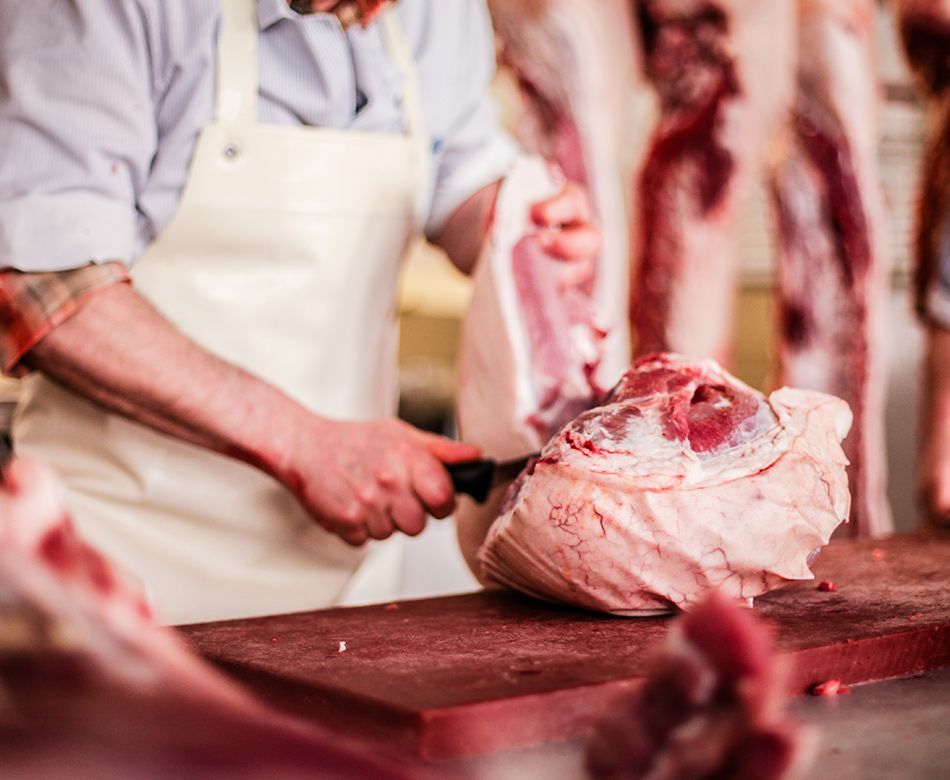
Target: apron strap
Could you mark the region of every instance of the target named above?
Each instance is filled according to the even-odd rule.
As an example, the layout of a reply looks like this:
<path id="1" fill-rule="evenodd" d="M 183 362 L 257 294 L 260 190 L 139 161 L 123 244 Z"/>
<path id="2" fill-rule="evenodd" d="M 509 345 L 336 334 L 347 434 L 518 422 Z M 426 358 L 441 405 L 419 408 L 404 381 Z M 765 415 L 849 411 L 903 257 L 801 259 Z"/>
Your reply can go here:
<path id="1" fill-rule="evenodd" d="M 217 77 L 215 119 L 221 123 L 255 124 L 257 120 L 258 76 L 258 61 L 257 44 L 258 28 L 256 4 L 253 0 L 220 0 L 222 14 L 217 51 Z"/>
<path id="2" fill-rule="evenodd" d="M 406 131 L 415 154 L 419 179 L 417 184 L 416 209 L 417 218 L 421 218 L 428 195 L 429 179 L 429 168 L 431 164 L 430 143 L 425 125 L 420 88 L 417 69 L 401 26 L 398 20 L 396 9 L 393 8 L 384 13 L 380 19 L 385 39 L 387 51 L 403 78 L 403 94 L 401 100 L 401 106 L 406 126 Z"/>
<path id="3" fill-rule="evenodd" d="M 404 80 L 404 85 L 401 105 L 406 123 L 407 133 L 414 138 L 420 139 L 426 136 L 422 107 L 421 93 L 415 64 L 411 56 L 408 45 L 394 8 L 383 15 L 381 21 L 385 37 L 387 50 Z"/>

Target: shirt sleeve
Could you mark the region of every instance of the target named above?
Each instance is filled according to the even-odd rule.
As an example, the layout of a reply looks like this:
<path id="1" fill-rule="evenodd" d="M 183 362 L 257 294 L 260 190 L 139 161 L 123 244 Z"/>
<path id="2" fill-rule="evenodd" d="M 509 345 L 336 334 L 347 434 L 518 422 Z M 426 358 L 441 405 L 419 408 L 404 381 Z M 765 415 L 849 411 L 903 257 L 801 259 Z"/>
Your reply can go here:
<path id="1" fill-rule="evenodd" d="M 29 271 L 53 271 L 82 266 L 91 261 L 129 260 L 135 250 L 138 230 L 137 195 L 146 179 L 157 143 L 149 33 L 139 2 L 83 2 L 79 0 L 45 3 L 0 0 L 0 257 L 0 266 Z"/>
<path id="2" fill-rule="evenodd" d="M 27 372 L 18 364 L 23 356 L 53 329 L 79 311 L 93 294 L 115 284 L 131 282 L 128 269 L 124 263 L 113 261 L 101 264 L 88 264 L 80 268 L 55 272 L 38 272 L 28 273 L 9 269 L 0 271 L 0 373 L 17 377 Z"/>
<path id="3" fill-rule="evenodd" d="M 460 205 L 481 188 L 504 177 L 511 168 L 518 151 L 515 142 L 500 126 L 498 112 L 490 91 L 495 71 L 494 37 L 487 8 L 483 0 L 469 0 L 463 3 L 439 3 L 438 13 L 454 12 L 455 16 L 441 33 L 439 45 L 432 47 L 445 59 L 441 67 L 446 77 L 440 80 L 436 95 L 426 95 L 427 100 L 442 100 L 444 105 L 455 105 L 454 114 L 443 137 L 432 139 L 436 170 L 432 203 L 425 229 L 430 238 L 439 234 L 447 220 Z"/>

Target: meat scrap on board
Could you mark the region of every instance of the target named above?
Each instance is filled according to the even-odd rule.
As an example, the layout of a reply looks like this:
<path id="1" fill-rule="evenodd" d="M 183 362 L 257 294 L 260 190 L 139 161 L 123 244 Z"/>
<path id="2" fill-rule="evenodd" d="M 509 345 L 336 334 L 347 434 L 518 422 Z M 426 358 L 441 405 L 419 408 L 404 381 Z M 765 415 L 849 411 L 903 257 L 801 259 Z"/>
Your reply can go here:
<path id="1" fill-rule="evenodd" d="M 845 402 L 821 392 L 783 388 L 766 397 L 732 377 L 712 361 L 695 361 L 677 355 L 663 354 L 640 358 L 598 407 L 584 413 L 559 431 L 510 489 L 478 555 L 483 579 L 542 599 L 620 615 L 639 615 L 693 607 L 713 589 L 738 600 L 750 600 L 791 580 L 811 580 L 810 561 L 840 523 L 847 520 L 850 500 L 841 445 L 853 419 Z"/>
<path id="2" fill-rule="evenodd" d="M 172 630 L 156 625 L 137 587 L 79 537 L 66 512 L 59 482 L 48 468 L 28 460 L 14 460 L 0 477 L 0 762 L 3 778 L 135 778 L 202 777 L 345 778 L 402 776 L 357 754 L 265 707 L 192 653 Z"/>

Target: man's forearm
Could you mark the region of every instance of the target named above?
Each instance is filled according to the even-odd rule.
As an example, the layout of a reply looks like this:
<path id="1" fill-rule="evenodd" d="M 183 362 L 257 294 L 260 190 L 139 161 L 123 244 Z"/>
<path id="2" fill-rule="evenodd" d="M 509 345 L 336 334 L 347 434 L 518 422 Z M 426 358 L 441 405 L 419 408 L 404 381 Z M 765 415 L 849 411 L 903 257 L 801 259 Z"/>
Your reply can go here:
<path id="1" fill-rule="evenodd" d="M 433 243 L 443 249 L 457 268 L 465 274 L 471 274 L 473 270 L 492 221 L 495 203 L 501 182 L 495 182 L 479 190 L 461 205 L 448 219 L 440 235 L 433 239 Z"/>
<path id="2" fill-rule="evenodd" d="M 268 384 L 242 370 L 215 357 L 187 339 L 129 285 L 114 285 L 95 294 L 78 313 L 54 329 L 27 354 L 23 362 L 99 405 L 181 439 L 257 465 L 279 479 L 282 474 L 282 460 L 296 420 L 307 414 L 300 406 Z"/>

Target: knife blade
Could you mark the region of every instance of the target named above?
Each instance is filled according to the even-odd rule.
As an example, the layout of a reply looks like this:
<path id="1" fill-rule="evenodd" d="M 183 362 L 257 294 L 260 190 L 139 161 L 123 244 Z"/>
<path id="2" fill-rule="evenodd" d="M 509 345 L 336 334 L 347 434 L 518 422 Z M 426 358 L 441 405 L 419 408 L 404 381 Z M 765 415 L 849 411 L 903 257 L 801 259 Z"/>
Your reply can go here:
<path id="1" fill-rule="evenodd" d="M 484 503 L 492 489 L 516 478 L 532 459 L 539 457 L 539 453 L 533 453 L 523 457 L 506 461 L 499 461 L 492 459 L 480 459 L 444 465 L 449 474 L 456 492 L 464 493 L 470 496 L 478 503 Z"/>

